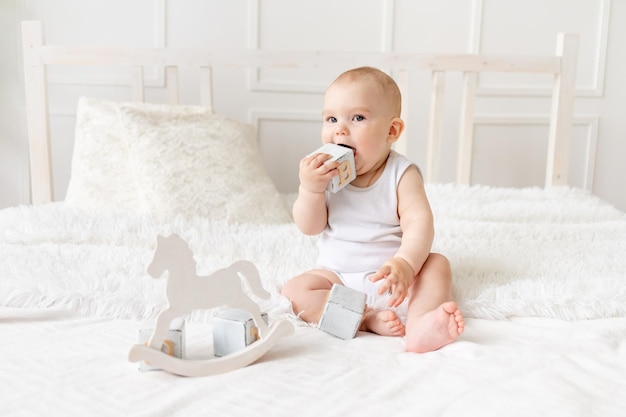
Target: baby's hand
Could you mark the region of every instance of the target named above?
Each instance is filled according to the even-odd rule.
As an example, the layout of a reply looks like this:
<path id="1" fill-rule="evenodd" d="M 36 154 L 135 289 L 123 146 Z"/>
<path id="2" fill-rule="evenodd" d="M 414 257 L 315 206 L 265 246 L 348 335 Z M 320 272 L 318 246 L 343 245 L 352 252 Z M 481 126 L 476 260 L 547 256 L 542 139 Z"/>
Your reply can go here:
<path id="1" fill-rule="evenodd" d="M 323 153 L 316 153 L 302 159 L 300 162 L 299 173 L 300 184 L 307 191 L 315 193 L 323 193 L 326 189 L 330 180 L 335 176 L 338 175 L 338 164 L 335 160 L 324 164 L 324 162 L 331 158 L 331 155 Z"/>
<path id="2" fill-rule="evenodd" d="M 407 297 L 409 288 L 415 276 L 415 274 L 407 261 L 398 257 L 394 257 L 383 264 L 376 273 L 372 274 L 369 278 L 373 283 L 383 279 L 385 281 L 379 286 L 378 294 L 382 295 L 390 291 L 391 297 L 388 303 L 388 307 L 398 307 L 404 300 Z"/>

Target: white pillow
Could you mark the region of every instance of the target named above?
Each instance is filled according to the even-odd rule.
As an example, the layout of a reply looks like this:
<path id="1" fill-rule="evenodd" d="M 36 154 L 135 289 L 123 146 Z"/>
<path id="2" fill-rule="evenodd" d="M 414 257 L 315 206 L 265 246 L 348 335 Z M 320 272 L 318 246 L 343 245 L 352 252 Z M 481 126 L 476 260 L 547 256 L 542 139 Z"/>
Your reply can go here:
<path id="1" fill-rule="evenodd" d="M 147 214 L 162 217 L 181 215 L 188 217 L 199 216 L 239 223 L 283 223 L 292 220 L 289 211 L 262 164 L 254 129 L 249 125 L 221 116 L 196 113 L 174 113 L 165 108 L 139 109 L 126 106 L 119 109 L 120 120 L 124 137 L 128 144 L 131 163 L 139 193 L 142 197 L 141 209 Z"/>
<path id="2" fill-rule="evenodd" d="M 137 200 L 137 189 L 133 181 L 129 181 L 128 168 L 128 154 L 125 143 L 121 140 L 117 113 L 118 103 L 81 98 L 78 104 L 74 146 L 72 160 L 71 175 L 65 200 L 66 206 L 79 208 L 87 210 L 101 210 L 110 207 L 121 211 L 132 208 Z"/>
<path id="3" fill-rule="evenodd" d="M 123 138 L 119 120 L 119 108 L 130 108 L 140 112 L 145 111 L 149 112 L 159 110 L 170 112 L 181 116 L 193 114 L 208 115 L 212 113 L 210 108 L 198 106 L 171 106 L 159 104 L 125 103 L 107 101 L 82 97 L 78 103 L 76 128 L 70 180 L 65 200 L 66 206 L 92 211 L 134 212 L 143 199 L 139 194 L 133 172 L 129 164 L 129 155 L 127 139 Z"/>

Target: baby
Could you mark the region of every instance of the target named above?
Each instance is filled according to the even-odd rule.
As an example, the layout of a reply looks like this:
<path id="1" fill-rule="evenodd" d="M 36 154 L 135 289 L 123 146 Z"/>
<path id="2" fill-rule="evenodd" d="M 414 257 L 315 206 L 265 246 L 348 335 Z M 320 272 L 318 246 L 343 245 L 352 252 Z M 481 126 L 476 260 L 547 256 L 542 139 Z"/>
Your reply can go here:
<path id="1" fill-rule="evenodd" d="M 387 74 L 375 68 L 361 67 L 344 72 L 328 88 L 324 96 L 322 143 L 340 144 L 353 148 L 357 177 L 337 194 L 325 191 L 329 181 L 338 174 L 338 162 L 328 161 L 331 155 L 315 153 L 301 160 L 299 170 L 299 193 L 293 207 L 293 215 L 298 228 L 306 235 L 321 235 L 318 242 L 319 256 L 317 267 L 289 280 L 282 289 L 282 294 L 290 299 L 295 313 L 308 322 L 318 322 L 333 284 L 340 284 L 367 293 L 371 298 L 386 297 L 388 309 L 367 308 L 359 329 L 387 336 L 406 336 L 406 350 L 413 352 L 433 351 L 455 340 L 464 331 L 464 319 L 455 302 L 451 300 L 451 269 L 446 257 L 430 252 L 434 236 L 433 216 L 424 188 L 422 176 L 417 166 L 390 148 L 405 128 L 401 117 L 401 98 L 398 86 Z M 391 308 L 397 307 L 408 297 L 406 326 Z"/>

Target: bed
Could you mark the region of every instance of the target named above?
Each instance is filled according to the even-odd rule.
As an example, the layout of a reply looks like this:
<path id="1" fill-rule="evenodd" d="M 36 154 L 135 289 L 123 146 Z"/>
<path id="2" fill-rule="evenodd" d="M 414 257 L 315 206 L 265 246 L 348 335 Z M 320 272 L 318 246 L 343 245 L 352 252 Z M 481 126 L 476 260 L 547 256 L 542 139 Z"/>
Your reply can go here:
<path id="1" fill-rule="evenodd" d="M 1 415 L 107 415 L 150 416 L 197 415 L 252 416 L 310 415 L 623 416 L 626 403 L 626 215 L 583 189 L 568 186 L 568 158 L 573 109 L 577 36 L 559 35 L 555 56 L 416 55 L 407 53 L 340 53 L 319 51 L 213 51 L 165 49 L 82 48 L 44 44 L 40 22 L 23 22 L 23 41 L 33 204 L 0 210 L 0 328 L 3 334 L 0 391 Z M 427 167 L 423 167 L 436 224 L 434 250 L 447 254 L 453 267 L 454 295 L 466 318 L 466 330 L 456 342 L 427 355 L 405 353 L 403 339 L 360 333 L 352 340 L 340 340 L 298 320 L 279 291 L 286 280 L 315 263 L 315 237 L 301 236 L 289 215 L 294 193 L 278 193 L 261 162 L 254 130 L 248 124 L 222 116 L 212 103 L 213 67 L 323 68 L 327 65 L 350 67 L 366 63 L 390 70 L 404 90 L 407 70 L 430 72 L 432 81 Z M 243 258 L 254 262 L 271 299 L 257 301 L 271 321 L 290 320 L 296 333 L 283 339 L 251 366 L 209 377 L 181 377 L 162 371 L 140 372 L 127 356 L 139 333 L 165 305 L 165 279 L 151 279 L 145 271 L 155 248 L 156 235 L 182 235 L 195 254 L 199 276 Z M 470 184 L 474 102 L 478 73 L 499 71 L 555 74 L 544 187 L 509 188 Z M 68 195 L 55 201 L 52 191 L 46 69 L 55 65 L 128 67 L 133 101 L 119 103 L 84 96 L 77 104 L 76 134 Z M 463 72 L 463 93 L 456 183 L 437 182 L 445 72 Z M 186 317 L 187 358 L 212 358 L 212 326 L 219 309 L 195 311 Z M 143 67 L 153 65 L 165 67 L 167 103 L 144 103 Z M 177 103 L 178 66 L 199 68 L 201 104 Z M 406 138 L 397 149 L 406 149 Z"/>

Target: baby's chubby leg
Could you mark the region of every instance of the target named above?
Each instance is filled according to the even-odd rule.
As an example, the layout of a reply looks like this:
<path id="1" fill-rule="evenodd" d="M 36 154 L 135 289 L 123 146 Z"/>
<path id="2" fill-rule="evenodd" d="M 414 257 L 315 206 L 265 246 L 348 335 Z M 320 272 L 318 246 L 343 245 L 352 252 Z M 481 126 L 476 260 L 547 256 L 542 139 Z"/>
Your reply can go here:
<path id="1" fill-rule="evenodd" d="M 319 321 L 333 284 L 342 284 L 338 276 L 331 271 L 320 269 L 316 269 L 304 273 L 293 278 L 287 282 L 281 290 L 281 294 L 289 299 L 291 302 L 294 313 L 306 322 L 315 323 Z"/>

